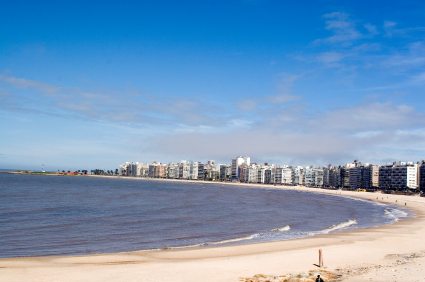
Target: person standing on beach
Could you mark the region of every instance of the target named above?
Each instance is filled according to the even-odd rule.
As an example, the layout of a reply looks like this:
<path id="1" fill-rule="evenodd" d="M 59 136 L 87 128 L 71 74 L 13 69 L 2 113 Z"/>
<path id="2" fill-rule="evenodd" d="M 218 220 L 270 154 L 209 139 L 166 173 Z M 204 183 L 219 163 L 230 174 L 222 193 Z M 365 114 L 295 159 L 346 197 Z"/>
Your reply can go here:
<path id="1" fill-rule="evenodd" d="M 315 281 L 318 282 L 324 282 L 324 280 L 319 276 L 321 275 L 317 275 L 317 277 Z"/>

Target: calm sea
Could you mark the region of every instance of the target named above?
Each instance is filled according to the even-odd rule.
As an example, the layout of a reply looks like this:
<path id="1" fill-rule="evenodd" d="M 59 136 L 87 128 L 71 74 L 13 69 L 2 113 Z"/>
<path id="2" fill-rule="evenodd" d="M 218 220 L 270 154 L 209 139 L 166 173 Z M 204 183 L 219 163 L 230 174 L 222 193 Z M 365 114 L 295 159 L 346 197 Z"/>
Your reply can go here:
<path id="1" fill-rule="evenodd" d="M 43 176 L 0 174 L 0 257 L 79 255 L 189 246 L 212 246 L 288 239 L 351 229 L 377 226 L 392 223 L 407 215 L 407 210 L 390 205 L 386 205 L 347 197 L 306 192 L 213 184 L 85 177 Z"/>

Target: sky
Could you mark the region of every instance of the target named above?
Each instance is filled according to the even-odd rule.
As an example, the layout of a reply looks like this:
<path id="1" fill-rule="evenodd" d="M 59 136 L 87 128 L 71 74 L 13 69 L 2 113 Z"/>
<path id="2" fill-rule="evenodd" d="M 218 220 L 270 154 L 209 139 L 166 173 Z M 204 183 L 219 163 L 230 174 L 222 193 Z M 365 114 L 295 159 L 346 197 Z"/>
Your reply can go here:
<path id="1" fill-rule="evenodd" d="M 233 157 L 249 155 L 252 162 L 307 166 L 341 165 L 356 160 L 379 165 L 395 161 L 421 161 L 425 155 L 425 1 L 275 1 L 269 0 L 201 1 L 158 1 L 0 1 L 0 169 L 18 169 L 41 170 L 41 164 L 48 171 L 88 169 L 114 169 L 124 162 L 178 162 L 182 160 L 223 163 L 230 163 Z"/>

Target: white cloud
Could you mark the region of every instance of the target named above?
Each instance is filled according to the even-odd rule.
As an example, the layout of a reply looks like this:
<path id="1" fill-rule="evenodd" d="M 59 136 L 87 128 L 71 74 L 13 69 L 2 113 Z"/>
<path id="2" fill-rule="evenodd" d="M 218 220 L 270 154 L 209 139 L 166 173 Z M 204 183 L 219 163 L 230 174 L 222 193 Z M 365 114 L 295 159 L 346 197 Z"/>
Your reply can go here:
<path id="1" fill-rule="evenodd" d="M 396 22 L 390 21 L 384 21 L 383 27 L 386 33 L 385 32 L 385 37 L 389 37 L 390 38 L 394 36 L 401 36 L 403 37 L 418 31 L 421 32 L 425 31 L 425 27 L 404 28 L 396 28 L 397 24 Z"/>
<path id="2" fill-rule="evenodd" d="M 217 159 L 229 159 L 239 154 L 248 154 L 262 161 L 271 161 L 264 156 L 281 160 L 291 161 L 293 165 L 307 165 L 312 163 L 329 162 L 336 162 L 343 163 L 353 158 L 360 157 L 365 161 L 375 161 L 391 157 L 392 151 L 378 151 L 384 147 L 391 147 L 399 152 L 406 151 L 406 145 L 416 146 L 420 143 L 424 143 L 423 138 L 408 138 L 422 133 L 425 126 L 425 115 L 419 112 L 415 108 L 404 105 L 395 106 L 389 103 L 374 103 L 370 104 L 360 104 L 352 106 L 334 109 L 322 114 L 316 115 L 309 114 L 304 111 L 292 111 L 287 114 L 283 111 L 244 127 L 244 122 L 240 122 L 242 126 L 228 131 L 216 132 L 214 134 L 193 132 L 189 135 L 171 132 L 167 137 L 159 137 L 152 140 L 149 149 L 155 151 L 161 151 L 166 150 L 165 154 L 175 155 L 172 144 L 178 144 L 180 151 L 197 158 L 205 155 L 205 145 L 207 144 L 210 155 Z M 373 159 L 369 158 L 373 153 Z"/>
<path id="3" fill-rule="evenodd" d="M 336 43 L 349 42 L 363 37 L 362 33 L 357 30 L 356 25 L 354 21 L 350 20 L 348 15 L 344 13 L 340 12 L 332 12 L 334 13 L 325 14 L 323 17 L 326 19 L 325 24 L 325 28 L 332 31 L 335 34 L 325 39 L 320 39 L 315 42 L 323 42 Z"/>
<path id="4" fill-rule="evenodd" d="M 16 111 L 76 119 L 89 119 L 97 121 L 103 121 L 138 124 L 142 126 L 146 124 L 168 125 L 173 123 L 176 127 L 181 123 L 190 125 L 209 124 L 217 125 L 226 123 L 220 116 L 222 112 L 219 108 L 194 97 L 189 98 L 165 96 L 147 96 L 135 89 L 114 90 L 107 92 L 103 90 L 95 92 L 76 87 L 65 87 L 32 80 L 23 79 L 4 75 L 0 75 L 0 82 L 6 86 L 0 91 L 0 95 L 7 97 L 0 106 L 0 108 L 9 111 Z"/>
<path id="5" fill-rule="evenodd" d="M 418 42 L 415 42 L 408 45 L 403 49 L 390 55 L 386 59 L 382 61 L 382 65 L 387 68 L 391 68 L 398 72 L 404 72 L 422 68 L 425 64 L 425 44 L 422 40 Z"/>

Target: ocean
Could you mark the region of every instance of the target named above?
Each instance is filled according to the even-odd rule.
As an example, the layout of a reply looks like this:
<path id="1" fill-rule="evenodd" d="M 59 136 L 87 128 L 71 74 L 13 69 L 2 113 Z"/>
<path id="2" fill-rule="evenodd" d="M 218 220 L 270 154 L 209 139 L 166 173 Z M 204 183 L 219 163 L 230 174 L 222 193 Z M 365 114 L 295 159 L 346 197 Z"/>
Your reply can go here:
<path id="1" fill-rule="evenodd" d="M 0 257 L 47 256 L 79 255 L 170 248 L 215 246 L 290 239 L 390 224 L 408 216 L 408 210 L 396 206 L 349 197 L 292 190 L 282 190 L 271 188 L 259 188 L 218 184 L 143 180 L 109 178 L 0 174 Z"/>

